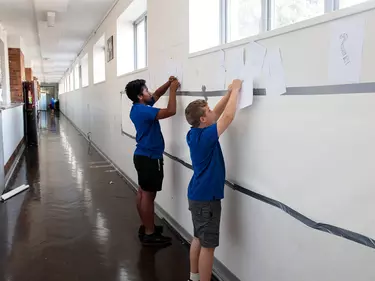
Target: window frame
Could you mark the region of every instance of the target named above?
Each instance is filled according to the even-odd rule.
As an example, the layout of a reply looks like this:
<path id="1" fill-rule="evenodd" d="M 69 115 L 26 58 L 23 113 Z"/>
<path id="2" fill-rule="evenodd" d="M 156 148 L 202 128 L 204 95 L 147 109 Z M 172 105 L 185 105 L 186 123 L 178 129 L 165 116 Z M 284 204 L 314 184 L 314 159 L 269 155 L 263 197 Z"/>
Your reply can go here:
<path id="1" fill-rule="evenodd" d="M 147 36 L 148 38 L 147 17 L 147 12 L 145 12 L 138 18 L 133 22 L 133 26 L 134 44 L 134 71 L 147 67 L 148 63 L 148 43 Z M 145 66 L 141 68 L 138 67 L 138 47 L 137 32 L 137 28 L 140 23 L 143 22 L 144 20 L 145 31 L 144 29 L 145 39 Z"/>

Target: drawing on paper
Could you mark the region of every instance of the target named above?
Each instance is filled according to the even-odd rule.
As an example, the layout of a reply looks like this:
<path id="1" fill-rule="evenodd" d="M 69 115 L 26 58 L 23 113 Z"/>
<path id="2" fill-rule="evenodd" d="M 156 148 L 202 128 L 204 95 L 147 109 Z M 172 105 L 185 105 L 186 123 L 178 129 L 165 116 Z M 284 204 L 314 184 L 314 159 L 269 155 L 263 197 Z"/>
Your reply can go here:
<path id="1" fill-rule="evenodd" d="M 346 33 L 342 33 L 340 36 L 340 40 L 342 40 L 341 45 L 341 52 L 343 61 L 345 65 L 348 65 L 350 63 L 350 59 L 348 54 L 347 53 L 345 46 L 345 42 L 346 42 L 348 38 L 348 34 Z"/>

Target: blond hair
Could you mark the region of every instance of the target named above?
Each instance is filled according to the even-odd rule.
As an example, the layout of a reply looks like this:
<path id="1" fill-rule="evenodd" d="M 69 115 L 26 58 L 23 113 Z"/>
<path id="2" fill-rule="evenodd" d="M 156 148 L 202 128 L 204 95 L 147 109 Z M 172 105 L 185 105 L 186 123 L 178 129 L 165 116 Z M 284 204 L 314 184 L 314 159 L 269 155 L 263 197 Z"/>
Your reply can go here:
<path id="1" fill-rule="evenodd" d="M 207 102 L 204 100 L 195 100 L 188 105 L 185 110 L 185 116 L 188 123 L 194 128 L 199 127 L 200 123 L 200 118 L 204 116 L 206 111 L 205 108 L 207 106 Z"/>

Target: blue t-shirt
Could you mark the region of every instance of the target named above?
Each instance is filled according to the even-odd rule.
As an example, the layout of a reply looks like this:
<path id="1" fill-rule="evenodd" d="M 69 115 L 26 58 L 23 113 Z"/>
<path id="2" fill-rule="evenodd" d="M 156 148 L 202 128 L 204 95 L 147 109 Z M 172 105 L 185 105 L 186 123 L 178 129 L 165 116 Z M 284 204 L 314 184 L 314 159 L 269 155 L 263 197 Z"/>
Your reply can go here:
<path id="1" fill-rule="evenodd" d="M 194 173 L 188 188 L 188 199 L 196 201 L 209 201 L 223 199 L 224 197 L 225 171 L 225 165 L 217 130 L 217 123 L 205 128 L 191 128 L 187 135 L 187 142 L 189 146 Z"/>
<path id="2" fill-rule="evenodd" d="M 153 107 L 154 103 L 154 99 L 150 104 L 146 105 L 145 104 L 137 103 L 133 104 L 130 114 L 130 117 L 136 129 L 136 138 L 137 146 L 134 154 L 146 156 L 155 159 L 160 159 L 163 157 L 164 147 L 165 149 L 164 141 L 159 122 L 156 117 L 160 109 Z"/>

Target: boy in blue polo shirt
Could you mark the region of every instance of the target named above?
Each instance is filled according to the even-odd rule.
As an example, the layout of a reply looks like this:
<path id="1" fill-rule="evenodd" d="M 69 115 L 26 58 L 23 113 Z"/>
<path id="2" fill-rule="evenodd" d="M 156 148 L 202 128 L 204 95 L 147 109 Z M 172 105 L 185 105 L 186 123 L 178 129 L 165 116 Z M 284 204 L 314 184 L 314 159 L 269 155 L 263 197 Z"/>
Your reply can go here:
<path id="1" fill-rule="evenodd" d="M 154 94 L 149 93 L 145 80 L 135 80 L 128 83 L 125 89 L 128 98 L 134 102 L 130 113 L 130 117 L 136 129 L 136 139 L 137 145 L 134 154 L 134 164 L 137 171 L 139 188 L 137 194 L 137 208 L 143 224 L 140 228 L 138 234 L 141 241 L 144 245 L 162 245 L 170 243 L 171 239 L 162 235 L 162 226 L 154 226 L 154 202 L 157 192 L 161 191 L 164 174 L 163 169 L 163 163 L 164 141 L 159 122 L 160 119 L 164 119 L 175 115 L 176 111 L 176 92 L 180 85 L 178 81 L 175 77 L 170 77 L 169 81 L 156 90 Z M 165 94 L 169 87 L 170 89 L 169 101 L 167 108 L 161 109 L 153 107 L 155 103 L 161 96 Z"/>
<path id="2" fill-rule="evenodd" d="M 188 123 L 192 126 L 187 135 L 187 142 L 189 146 L 194 173 L 189 185 L 188 190 L 189 208 L 192 214 L 192 218 L 194 227 L 194 238 L 191 245 L 190 252 L 190 281 L 210 281 L 211 279 L 215 248 L 219 246 L 219 234 L 221 215 L 221 201 L 224 197 L 225 171 L 225 164 L 219 140 L 220 135 L 226 130 L 233 120 L 235 115 L 239 92 L 242 86 L 241 80 L 234 80 L 229 87 L 228 92 L 218 103 L 212 111 L 205 100 L 197 100 L 189 104 L 184 112 Z"/>

